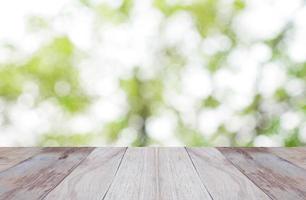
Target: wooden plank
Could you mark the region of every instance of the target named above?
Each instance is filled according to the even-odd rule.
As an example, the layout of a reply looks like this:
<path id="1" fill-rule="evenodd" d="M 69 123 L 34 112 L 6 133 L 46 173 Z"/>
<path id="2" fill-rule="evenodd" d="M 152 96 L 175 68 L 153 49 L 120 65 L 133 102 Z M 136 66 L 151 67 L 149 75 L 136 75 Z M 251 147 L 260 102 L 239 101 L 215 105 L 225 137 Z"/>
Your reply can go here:
<path id="1" fill-rule="evenodd" d="M 306 169 L 306 149 L 305 147 L 301 147 L 287 148 L 278 147 L 276 148 L 268 148 L 267 150 L 272 153 L 302 168 Z"/>
<path id="2" fill-rule="evenodd" d="M 128 148 L 123 159 L 116 176 L 109 190 L 104 199 L 124 199 L 126 200 L 143 199 L 151 200 L 156 199 L 157 184 L 156 186 L 156 168 L 157 159 L 155 149 L 151 148 Z"/>
<path id="3" fill-rule="evenodd" d="M 306 199 L 306 171 L 303 169 L 287 161 L 268 152 L 263 148 L 217 148 L 238 168 L 247 176 L 258 186 L 267 194 L 273 199 L 285 199 L 283 200 L 292 199 L 298 200 Z"/>
<path id="4" fill-rule="evenodd" d="M 91 148 L 45 148 L 38 154 L 0 173 L 0 199 L 40 199 L 42 198 L 66 177 L 93 149 Z"/>
<path id="5" fill-rule="evenodd" d="M 210 195 L 200 179 L 189 157 L 185 148 L 161 148 L 159 151 L 159 174 L 160 178 L 159 182 L 160 186 L 160 199 L 167 199 L 192 200 L 201 200 L 212 199 Z"/>
<path id="6" fill-rule="evenodd" d="M 215 148 L 186 148 L 189 154 L 202 181 L 210 193 L 214 200 L 221 200 L 226 199 L 231 200 L 243 200 L 247 199 L 252 200 L 266 200 L 270 199 L 270 198 L 234 166 Z"/>
<path id="7" fill-rule="evenodd" d="M 40 148 L 29 148 L 5 147 L 1 147 L 0 150 L 0 172 L 5 170 L 32 156 L 37 153 L 42 149 Z"/>
<path id="8" fill-rule="evenodd" d="M 105 197 L 106 200 L 112 200 L 123 199 L 127 200 L 142 199 L 150 200 L 161 199 L 195 200 L 199 199 L 200 200 L 211 199 L 205 188 L 202 184 L 184 148 L 129 148 L 127 151 L 114 181 Z"/>
<path id="9" fill-rule="evenodd" d="M 84 161 L 53 190 L 49 193 L 45 199 L 48 200 L 55 199 L 53 200 L 64 199 L 72 199 L 76 200 L 80 199 L 101 200 L 106 193 L 110 185 L 114 178 L 120 163 L 125 152 L 127 148 L 96 148 Z"/>

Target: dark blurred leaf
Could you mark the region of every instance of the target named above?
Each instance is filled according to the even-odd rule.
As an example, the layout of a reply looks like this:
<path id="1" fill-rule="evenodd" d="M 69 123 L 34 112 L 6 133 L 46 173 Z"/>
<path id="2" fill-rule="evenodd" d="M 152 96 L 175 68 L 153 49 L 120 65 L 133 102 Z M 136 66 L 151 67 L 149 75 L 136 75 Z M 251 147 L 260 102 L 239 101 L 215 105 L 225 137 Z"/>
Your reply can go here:
<path id="1" fill-rule="evenodd" d="M 239 11 L 239 10 L 243 10 L 245 7 L 246 6 L 244 1 L 242 0 L 235 0 L 233 4 L 235 9 Z"/>
<path id="2" fill-rule="evenodd" d="M 7 65 L 9 66 L 0 66 L 0 96 L 5 98 L 9 100 L 14 100 L 21 94 L 22 90 L 22 86 L 25 80 L 25 78 L 20 72 L 20 68 L 12 65 Z"/>
<path id="3" fill-rule="evenodd" d="M 105 126 L 103 131 L 103 135 L 109 142 L 113 142 L 117 140 L 120 132 L 121 131 L 128 126 L 128 120 L 126 119 L 118 119 L 120 120 L 109 123 Z"/>
<path id="4" fill-rule="evenodd" d="M 302 146 L 303 144 L 300 140 L 298 135 L 298 131 L 296 130 L 290 134 L 285 140 L 285 146 L 287 147 L 291 147 Z"/>
<path id="5" fill-rule="evenodd" d="M 288 101 L 290 97 L 284 88 L 280 88 L 276 90 L 274 94 L 274 98 L 278 101 L 280 102 L 283 101 Z"/>
<path id="6" fill-rule="evenodd" d="M 223 65 L 226 60 L 226 58 L 228 54 L 228 52 L 219 52 L 215 55 L 214 55 L 209 59 L 208 64 L 208 69 L 213 73 L 220 69 L 220 68 L 224 66 Z"/>
<path id="7" fill-rule="evenodd" d="M 262 125 L 262 127 L 259 127 L 260 131 L 258 134 L 263 134 L 267 135 L 278 134 L 280 130 L 280 119 L 277 115 L 276 117 L 274 117 L 270 119 L 264 121 Z"/>
<path id="8" fill-rule="evenodd" d="M 243 110 L 242 114 L 249 114 L 255 112 L 257 112 L 258 111 L 262 100 L 262 96 L 259 94 L 257 94 L 253 99 L 252 103 Z"/>
<path id="9" fill-rule="evenodd" d="M 203 107 L 214 108 L 218 107 L 220 104 L 220 103 L 217 99 L 212 96 L 211 96 L 207 97 L 207 98 L 203 100 L 202 105 Z"/>

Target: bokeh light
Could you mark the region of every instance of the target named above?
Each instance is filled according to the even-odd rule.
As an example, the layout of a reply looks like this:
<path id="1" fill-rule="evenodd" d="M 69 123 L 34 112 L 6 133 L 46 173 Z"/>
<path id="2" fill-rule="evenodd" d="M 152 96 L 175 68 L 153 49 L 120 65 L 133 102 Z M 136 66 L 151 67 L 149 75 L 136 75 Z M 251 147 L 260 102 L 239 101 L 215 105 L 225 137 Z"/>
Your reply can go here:
<path id="1" fill-rule="evenodd" d="M 46 0 L 31 0 L 23 1 L 12 0 L 0 2 L 0 146 L 182 146 L 297 146 L 306 144 L 306 3 L 301 0 Z"/>

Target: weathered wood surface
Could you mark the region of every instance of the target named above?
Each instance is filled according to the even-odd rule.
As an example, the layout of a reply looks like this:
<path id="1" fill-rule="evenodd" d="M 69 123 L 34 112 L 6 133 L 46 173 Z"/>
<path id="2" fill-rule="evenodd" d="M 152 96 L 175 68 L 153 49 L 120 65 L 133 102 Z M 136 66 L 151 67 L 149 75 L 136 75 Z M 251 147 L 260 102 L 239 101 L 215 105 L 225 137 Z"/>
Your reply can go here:
<path id="1" fill-rule="evenodd" d="M 273 199 L 285 199 L 306 200 L 306 170 L 299 167 L 290 162 L 271 153 L 265 148 L 220 148 L 220 151 L 225 154 L 228 159 L 243 173 L 249 178 L 259 187 L 267 194 Z"/>
<path id="2" fill-rule="evenodd" d="M 285 200 L 290 199 L 306 199 L 306 148 L 185 148 L 178 148 L 0 148 L 0 200 L 21 199 L 33 199 L 64 200 L 68 199 L 119 200 L 123 199 L 128 200 L 137 199 L 142 200 L 168 200 L 211 199 L 215 200 L 224 199 L 258 199 L 262 200 L 275 199 Z"/>
<path id="3" fill-rule="evenodd" d="M 40 151 L 40 148 L 10 148 L 6 147 L 8 148 L 0 148 L 0 172 L 5 170 L 11 167 L 28 158 L 32 156 Z"/>
<path id="4" fill-rule="evenodd" d="M 211 198 L 197 175 L 195 170 L 184 148 L 148 148 L 144 149 L 136 148 L 130 148 L 126 153 L 113 184 L 107 194 L 105 199 L 109 200 L 126 199 L 124 200 L 145 199 L 149 200 L 162 199 L 202 200 L 211 199 Z"/>
<path id="5" fill-rule="evenodd" d="M 123 199 L 127 200 L 140 199 L 146 199 L 148 200 L 157 199 L 156 192 L 158 190 L 157 186 L 157 175 L 155 170 L 157 159 L 155 150 L 152 148 L 141 149 L 137 148 L 129 148 L 126 152 L 119 168 L 116 176 L 108 192 L 105 196 L 104 200 Z"/>
<path id="6" fill-rule="evenodd" d="M 170 199 L 191 200 L 189 199 L 198 200 L 205 200 L 212 199 L 209 193 L 203 184 L 198 176 L 188 155 L 184 148 L 161 148 L 158 153 L 159 163 L 159 171 L 160 199 Z"/>
<path id="7" fill-rule="evenodd" d="M 251 181 L 235 167 L 217 150 L 214 148 L 187 148 L 188 152 L 203 183 L 208 189 L 214 200 L 220 200 L 224 199 L 233 200 L 256 200 L 260 199 L 265 200 L 271 199 L 262 191 Z"/>
<path id="8" fill-rule="evenodd" d="M 66 178 L 51 192 L 50 192 L 46 198 L 50 200 L 53 199 L 55 200 L 60 199 L 92 199 L 99 200 L 103 198 L 109 188 L 112 181 L 115 176 L 120 163 L 125 152 L 126 148 L 97 148 L 89 155 L 85 161 L 84 161 Z"/>
<path id="9" fill-rule="evenodd" d="M 298 148 L 282 148 L 278 147 L 280 148 L 268 148 L 268 151 L 282 158 L 291 162 L 296 165 L 305 169 L 306 169 L 306 148 L 296 147 Z"/>
<path id="10" fill-rule="evenodd" d="M 39 154 L 37 154 L 30 158 L 4 171 L 0 172 L 0 199 L 41 199 L 58 184 L 89 154 L 92 149 L 90 148 L 46 148 Z"/>

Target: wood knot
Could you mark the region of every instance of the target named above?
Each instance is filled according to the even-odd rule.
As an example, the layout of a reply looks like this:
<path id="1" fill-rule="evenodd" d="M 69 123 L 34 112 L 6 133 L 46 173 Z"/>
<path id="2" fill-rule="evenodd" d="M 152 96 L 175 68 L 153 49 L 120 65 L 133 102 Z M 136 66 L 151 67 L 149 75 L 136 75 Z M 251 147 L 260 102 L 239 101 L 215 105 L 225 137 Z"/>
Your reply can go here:
<path id="1" fill-rule="evenodd" d="M 59 161 L 61 159 L 65 159 L 69 156 L 66 154 L 64 155 L 60 157 L 59 156 Z"/>

